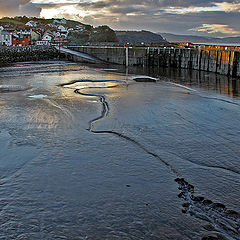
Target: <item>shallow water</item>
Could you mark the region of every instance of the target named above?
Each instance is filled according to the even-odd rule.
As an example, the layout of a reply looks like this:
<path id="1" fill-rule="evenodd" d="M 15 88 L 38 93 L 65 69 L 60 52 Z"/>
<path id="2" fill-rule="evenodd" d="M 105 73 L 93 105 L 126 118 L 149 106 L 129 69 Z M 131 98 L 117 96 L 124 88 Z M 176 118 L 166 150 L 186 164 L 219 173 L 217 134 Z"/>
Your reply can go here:
<path id="1" fill-rule="evenodd" d="M 239 80 L 234 80 L 214 74 L 162 69 L 157 71 L 132 68 L 127 72 L 118 66 L 91 66 L 61 62 L 34 63 L 16 64 L 11 67 L 3 68 L 0 77 L 0 86 L 9 87 L 9 91 L 0 92 L 0 239 L 201 239 L 208 236 L 217 237 L 214 239 L 240 239 L 240 229 L 239 206 L 240 168 L 239 161 L 240 119 Z M 158 78 L 158 82 L 137 82 L 133 79 L 145 75 Z"/>

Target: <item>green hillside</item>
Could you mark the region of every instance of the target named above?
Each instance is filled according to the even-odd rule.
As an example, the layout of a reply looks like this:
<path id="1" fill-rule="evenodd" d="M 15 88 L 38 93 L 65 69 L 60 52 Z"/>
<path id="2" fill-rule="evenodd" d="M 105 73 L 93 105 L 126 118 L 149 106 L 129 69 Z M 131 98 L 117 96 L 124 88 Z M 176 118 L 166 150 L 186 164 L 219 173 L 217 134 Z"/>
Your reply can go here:
<path id="1" fill-rule="evenodd" d="M 7 18 L 2 18 L 4 19 L 0 19 L 0 24 L 7 24 L 20 25 L 24 25 L 24 23 L 13 19 Z"/>

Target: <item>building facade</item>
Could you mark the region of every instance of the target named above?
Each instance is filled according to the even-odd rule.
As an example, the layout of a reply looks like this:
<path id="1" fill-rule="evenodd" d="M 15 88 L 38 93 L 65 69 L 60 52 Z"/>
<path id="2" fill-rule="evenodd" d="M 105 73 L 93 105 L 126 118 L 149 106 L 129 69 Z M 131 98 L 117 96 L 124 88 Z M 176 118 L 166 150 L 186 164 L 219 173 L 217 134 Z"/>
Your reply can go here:
<path id="1" fill-rule="evenodd" d="M 15 46 L 23 46 L 32 45 L 31 33 L 29 32 L 20 32 L 18 33 L 14 33 L 12 36 L 12 45 Z"/>
<path id="2" fill-rule="evenodd" d="M 12 34 L 6 31 L 1 31 L 1 44 L 4 46 L 12 46 Z"/>

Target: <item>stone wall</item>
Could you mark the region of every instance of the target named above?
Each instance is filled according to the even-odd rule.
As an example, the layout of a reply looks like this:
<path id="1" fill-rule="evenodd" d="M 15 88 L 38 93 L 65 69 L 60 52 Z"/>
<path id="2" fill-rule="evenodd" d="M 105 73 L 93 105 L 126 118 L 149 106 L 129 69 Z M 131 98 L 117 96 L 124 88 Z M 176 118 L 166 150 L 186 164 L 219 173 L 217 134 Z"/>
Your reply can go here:
<path id="1" fill-rule="evenodd" d="M 200 70 L 212 72 L 236 77 L 240 77 L 240 52 L 235 50 L 215 49 L 182 48 L 166 47 L 155 47 L 157 48 L 149 47 L 133 47 L 128 49 L 128 56 L 129 66 L 134 65 L 144 66 L 161 67 L 170 67 L 190 69 Z M 70 47 L 70 49 L 81 52 L 86 53 L 90 55 L 106 62 L 118 64 L 126 65 L 126 49 L 123 47 L 111 47 L 89 46 L 73 46 L 75 47 Z"/>
<path id="2" fill-rule="evenodd" d="M 117 64 L 126 65 L 126 49 L 123 47 L 115 47 L 87 46 L 75 46 L 73 47 L 69 47 L 70 49 L 84 53 L 97 58 L 105 62 L 113 63 Z M 145 48 L 129 48 L 129 55 L 128 53 L 129 59 L 129 65 L 146 65 L 147 61 L 147 57 L 146 50 Z"/>
<path id="3" fill-rule="evenodd" d="M 14 62 L 32 61 L 47 60 L 54 59 L 58 57 L 59 57 L 59 53 L 57 49 L 53 47 L 45 46 L 26 46 L 22 47 L 0 47 L 0 65 L 3 65 Z"/>

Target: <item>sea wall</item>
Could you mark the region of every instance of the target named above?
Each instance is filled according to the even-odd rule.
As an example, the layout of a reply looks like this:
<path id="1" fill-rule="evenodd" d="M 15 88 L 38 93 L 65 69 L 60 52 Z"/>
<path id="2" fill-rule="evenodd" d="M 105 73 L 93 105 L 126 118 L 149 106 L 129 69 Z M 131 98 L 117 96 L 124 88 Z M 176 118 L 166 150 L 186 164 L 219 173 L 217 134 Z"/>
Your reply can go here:
<path id="1" fill-rule="evenodd" d="M 53 47 L 45 46 L 25 46 L 23 47 L 0 47 L 0 65 L 4 65 L 9 63 L 16 62 L 32 61 L 47 60 L 54 59 L 58 57 L 59 57 L 59 53 L 57 49 Z"/>
<path id="2" fill-rule="evenodd" d="M 105 62 L 113 63 L 117 64 L 126 65 L 126 50 L 124 47 L 120 47 L 114 46 L 115 47 L 104 46 L 106 47 L 100 46 L 74 46 L 72 47 L 68 47 L 71 49 L 80 52 L 85 53 L 89 55 L 97 58 Z M 146 65 L 147 61 L 146 49 L 144 48 L 129 48 L 128 51 L 128 59 L 129 65 Z"/>
<path id="3" fill-rule="evenodd" d="M 240 52 L 231 50 L 220 50 L 200 49 L 196 49 L 188 48 L 190 49 L 182 48 L 172 48 L 168 49 L 162 48 L 164 49 L 150 49 L 148 56 L 148 65 L 156 67 L 158 66 L 171 67 L 192 69 L 218 73 L 220 74 L 232 76 L 236 77 L 240 77 Z"/>
<path id="4" fill-rule="evenodd" d="M 156 67 L 170 67 L 190 69 L 208 71 L 235 77 L 240 77 L 240 52 L 235 50 L 229 50 L 224 48 L 208 49 L 195 48 L 153 47 L 133 47 L 128 49 L 128 66 L 134 65 Z M 70 49 L 84 53 L 97 58 L 103 61 L 117 64 L 126 65 L 126 48 L 122 47 L 115 47 L 89 46 L 71 46 Z"/>

